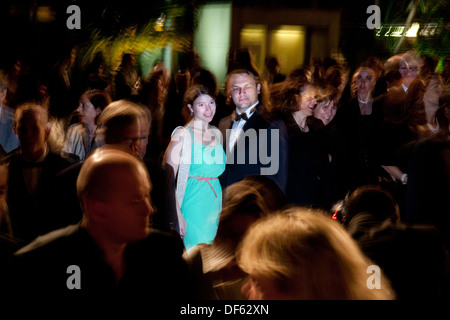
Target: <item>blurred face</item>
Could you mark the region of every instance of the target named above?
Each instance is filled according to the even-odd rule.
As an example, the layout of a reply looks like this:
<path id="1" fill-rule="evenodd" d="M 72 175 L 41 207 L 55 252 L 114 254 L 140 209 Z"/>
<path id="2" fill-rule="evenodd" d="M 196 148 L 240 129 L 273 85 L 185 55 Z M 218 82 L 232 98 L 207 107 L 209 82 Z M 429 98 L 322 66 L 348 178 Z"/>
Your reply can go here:
<path id="1" fill-rule="evenodd" d="M 399 67 L 399 71 L 402 77 L 402 83 L 407 87 L 409 87 L 410 83 L 417 77 L 420 71 L 420 67 L 417 61 L 411 60 L 409 63 L 404 60 L 400 60 Z"/>
<path id="2" fill-rule="evenodd" d="M 27 155 L 32 156 L 45 150 L 46 146 L 46 141 L 48 134 L 47 126 L 47 122 L 43 119 L 41 119 L 41 115 L 37 112 L 33 112 L 19 116 L 18 122 L 15 131 L 19 138 L 21 151 Z"/>
<path id="3" fill-rule="evenodd" d="M 362 68 L 358 73 L 355 78 L 355 83 L 356 89 L 358 94 L 365 95 L 371 93 L 374 87 L 375 77 L 375 76 L 374 72 L 370 69 L 366 68 Z"/>
<path id="4" fill-rule="evenodd" d="M 189 109 L 193 112 L 194 118 L 196 120 L 200 120 L 209 123 L 213 118 L 215 114 L 216 110 L 216 104 L 214 99 L 208 95 L 201 95 L 195 99 L 193 103 L 193 105 L 188 104 Z"/>
<path id="5" fill-rule="evenodd" d="M 247 279 L 242 286 L 241 291 L 244 296 L 249 300 L 280 300 L 291 299 L 287 295 L 278 288 L 273 281 L 267 278 L 260 276 L 250 275 Z"/>
<path id="6" fill-rule="evenodd" d="M 148 120 L 144 119 L 142 119 L 140 129 L 140 142 L 139 147 L 137 151 L 141 158 L 144 158 L 147 150 L 148 140 L 148 139 L 150 132 L 150 124 Z"/>
<path id="7" fill-rule="evenodd" d="M 245 112 L 246 109 L 255 104 L 258 100 L 258 96 L 261 89 L 261 85 L 256 83 L 254 76 L 245 73 L 243 74 L 234 74 L 230 79 L 230 87 L 231 97 L 236 107 L 236 110 L 240 113 Z"/>
<path id="8" fill-rule="evenodd" d="M 424 95 L 424 99 L 431 102 L 437 103 L 439 102 L 439 98 L 443 91 L 443 84 L 440 78 L 437 78 L 433 77 L 430 81 L 425 91 Z"/>
<path id="9" fill-rule="evenodd" d="M 143 239 L 149 234 L 151 225 L 151 217 L 154 212 L 151 202 L 150 195 L 151 187 L 147 172 L 141 164 L 134 166 L 128 166 L 110 172 L 114 180 L 118 182 L 111 185 L 106 188 L 106 197 L 107 201 L 102 202 L 103 219 L 101 222 L 110 237 L 119 243 L 128 243 L 137 241 Z"/>
<path id="10" fill-rule="evenodd" d="M 87 125 L 95 125 L 96 121 L 96 118 L 101 112 L 100 108 L 95 108 L 95 107 L 89 100 L 84 94 L 80 100 L 80 103 L 77 109 L 78 112 L 80 116 L 80 122 L 81 122 Z"/>
<path id="11" fill-rule="evenodd" d="M 145 156 L 146 146 L 147 148 L 148 138 L 149 126 L 144 124 L 143 121 L 137 121 L 132 124 L 128 126 L 123 128 L 117 135 L 117 141 L 112 141 L 112 143 L 118 143 L 123 145 L 127 145 L 129 147 L 143 158 Z"/>
<path id="12" fill-rule="evenodd" d="M 302 91 L 299 98 L 300 106 L 300 107 L 299 111 L 305 115 L 305 116 L 309 116 L 313 115 L 315 107 L 317 103 L 316 99 L 315 98 L 315 91 L 313 87 L 311 86 L 305 86 L 302 90 Z"/>
<path id="13" fill-rule="evenodd" d="M 324 124 L 324 125 L 328 125 L 334 117 L 336 114 L 337 109 L 332 100 L 324 100 L 316 105 L 316 107 L 314 111 L 314 117 L 321 120 Z"/>

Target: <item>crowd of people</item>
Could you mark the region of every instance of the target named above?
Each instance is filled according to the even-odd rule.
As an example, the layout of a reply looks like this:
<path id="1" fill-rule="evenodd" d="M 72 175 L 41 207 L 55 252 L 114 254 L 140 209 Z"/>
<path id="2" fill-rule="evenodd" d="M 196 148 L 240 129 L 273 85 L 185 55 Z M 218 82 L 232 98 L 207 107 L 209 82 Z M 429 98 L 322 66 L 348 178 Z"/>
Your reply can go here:
<path id="1" fill-rule="evenodd" d="M 447 200 L 450 193 L 450 59 L 445 60 L 444 72 L 437 73 L 437 59 L 410 51 L 384 60 L 371 56 L 352 71 L 346 63 L 330 59 L 281 74 L 277 57 L 267 58 L 265 73 L 256 68 L 249 50 L 230 51 L 224 89 L 220 90 L 214 74 L 201 66 L 200 58 L 194 51 L 185 54 L 172 78 L 163 62 L 156 63 L 147 76 L 139 75 L 134 53 L 124 53 L 120 67 L 114 73 L 105 72 L 106 65 L 98 55 L 86 71 L 75 73 L 76 48 L 70 48 L 52 70 L 47 82 L 21 72 L 19 59 L 11 70 L 0 71 L 0 276 L 3 294 L 21 299 L 45 294 L 78 297 L 99 294 L 114 298 L 135 296 L 138 292 L 148 298 L 178 301 L 185 299 L 332 299 L 442 300 L 450 297 L 450 207 Z M 368 267 L 378 266 L 380 282 L 369 286 Z M 68 270 L 76 270 L 72 278 Z"/>

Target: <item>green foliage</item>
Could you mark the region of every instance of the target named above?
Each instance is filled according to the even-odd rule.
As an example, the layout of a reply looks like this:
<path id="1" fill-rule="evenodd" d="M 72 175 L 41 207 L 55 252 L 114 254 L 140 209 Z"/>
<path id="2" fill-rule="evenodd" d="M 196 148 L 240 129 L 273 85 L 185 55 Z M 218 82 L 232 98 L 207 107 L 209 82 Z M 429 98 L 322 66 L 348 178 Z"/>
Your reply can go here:
<path id="1" fill-rule="evenodd" d="M 184 51 L 192 45 L 192 33 L 184 32 L 177 23 L 185 14 L 185 8 L 179 5 L 167 5 L 163 10 L 165 20 L 162 28 L 157 26 L 158 18 L 153 18 L 148 21 L 149 22 L 124 26 L 117 12 L 110 13 L 107 20 L 112 25 L 106 26 L 104 24 L 88 25 L 90 37 L 79 48 L 82 58 L 80 62 L 83 68 L 87 66 L 94 58 L 98 53 L 102 53 L 108 68 L 114 72 L 120 64 L 123 53 L 131 52 L 138 56 L 144 52 L 153 52 L 159 55 L 161 54 L 161 50 L 170 44 L 172 49 L 176 51 Z"/>

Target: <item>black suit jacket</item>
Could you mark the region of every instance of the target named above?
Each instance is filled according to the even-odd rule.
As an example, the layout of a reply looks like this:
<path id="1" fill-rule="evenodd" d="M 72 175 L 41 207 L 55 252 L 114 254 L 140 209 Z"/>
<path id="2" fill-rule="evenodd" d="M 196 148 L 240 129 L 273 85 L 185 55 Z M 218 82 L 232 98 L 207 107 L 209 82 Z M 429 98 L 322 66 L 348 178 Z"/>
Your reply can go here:
<path id="1" fill-rule="evenodd" d="M 20 155 L 18 150 L 11 154 L 9 169 L 9 182 L 8 197 L 7 201 L 10 214 L 11 222 L 13 231 L 16 237 L 27 242 L 33 240 L 36 236 L 44 234 L 52 230 L 65 226 L 64 217 L 62 212 L 54 216 L 50 206 L 55 199 L 53 192 L 53 186 L 55 182 L 55 178 L 58 173 L 72 164 L 73 160 L 68 159 L 54 153 L 48 153 L 42 165 L 42 171 L 39 180 L 37 189 L 38 194 L 35 200 L 28 192 L 23 175 L 23 171 L 25 164 Z"/>
<path id="2" fill-rule="evenodd" d="M 228 146 L 228 140 L 231 130 L 233 122 L 232 115 L 223 118 L 219 123 L 219 128 L 224 138 L 223 145 L 227 155 L 227 161 L 226 168 L 220 179 L 223 189 L 247 176 L 252 175 L 265 175 L 277 182 L 280 188 L 284 193 L 287 179 L 287 148 L 285 139 L 280 138 L 280 123 L 264 116 L 258 108 L 244 125 L 242 134 L 230 153 Z"/>

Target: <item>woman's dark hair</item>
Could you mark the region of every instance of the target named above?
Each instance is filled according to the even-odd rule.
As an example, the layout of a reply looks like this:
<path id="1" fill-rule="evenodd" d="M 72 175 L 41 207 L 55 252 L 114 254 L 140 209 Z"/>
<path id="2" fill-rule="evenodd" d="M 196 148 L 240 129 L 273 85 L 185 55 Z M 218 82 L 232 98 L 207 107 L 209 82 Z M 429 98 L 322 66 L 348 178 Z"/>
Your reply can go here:
<path id="1" fill-rule="evenodd" d="M 396 202 L 390 193 L 378 186 L 372 185 L 365 185 L 354 190 L 344 201 L 343 223 L 346 227 L 352 219 L 357 215 L 364 212 L 369 213 L 380 221 L 388 219 L 395 221 L 398 219 Z"/>
<path id="2" fill-rule="evenodd" d="M 215 94 L 210 92 L 207 87 L 204 86 L 199 84 L 197 84 L 189 87 L 184 94 L 183 103 L 182 115 L 186 122 L 190 117 L 191 117 L 189 108 L 186 106 L 191 105 L 193 106 L 194 101 L 201 95 L 208 95 L 214 99 L 216 99 L 216 95 Z"/>
<path id="3" fill-rule="evenodd" d="M 303 89 L 310 84 L 308 82 L 294 81 L 296 80 L 286 79 L 285 81 L 272 85 L 270 95 L 272 104 L 275 112 L 275 109 L 280 114 L 288 114 L 297 111 L 299 108 L 299 98 Z"/>

